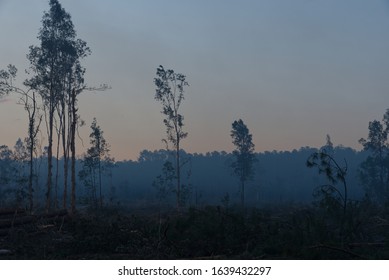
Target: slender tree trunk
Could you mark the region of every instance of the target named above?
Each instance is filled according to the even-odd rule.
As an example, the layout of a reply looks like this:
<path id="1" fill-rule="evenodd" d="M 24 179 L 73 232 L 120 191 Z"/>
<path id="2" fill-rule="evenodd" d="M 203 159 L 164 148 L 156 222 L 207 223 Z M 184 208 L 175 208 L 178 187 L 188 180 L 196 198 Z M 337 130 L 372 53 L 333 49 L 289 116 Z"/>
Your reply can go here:
<path id="1" fill-rule="evenodd" d="M 29 180 L 28 184 L 29 200 L 29 212 L 32 213 L 34 205 L 33 200 L 33 187 L 34 165 L 34 158 L 35 144 L 36 132 L 37 134 L 39 128 L 40 122 L 39 123 L 37 128 L 35 128 L 36 105 L 35 93 L 33 91 L 32 96 L 32 111 L 31 113 L 30 109 L 27 104 L 25 108 L 27 109 L 29 116 L 29 127 L 28 132 L 29 140 L 29 144 L 28 148 L 29 152 Z M 28 97 L 26 94 L 26 103 L 29 103 L 28 102 Z"/>
<path id="2" fill-rule="evenodd" d="M 94 165 L 91 169 L 92 177 L 92 197 L 93 207 L 97 207 L 98 203 L 97 196 L 97 191 L 96 180 L 95 167 Z"/>
<path id="3" fill-rule="evenodd" d="M 63 205 L 62 203 L 63 209 L 67 209 L 67 200 L 68 176 L 68 153 L 67 151 L 63 153 L 64 163 L 64 181 L 63 198 Z M 63 143 L 65 143 L 65 140 L 63 140 Z M 65 148 L 65 146 L 67 144 L 63 144 Z"/>
<path id="4" fill-rule="evenodd" d="M 110 182 L 110 194 L 111 192 L 110 199 L 111 204 L 112 206 L 114 201 L 115 195 L 115 188 L 113 184 L 113 176 L 112 171 L 111 169 L 109 174 Z M 112 168 L 111 166 L 110 168 Z"/>
<path id="5" fill-rule="evenodd" d="M 32 213 L 33 207 L 33 179 L 34 169 L 33 165 L 34 155 L 34 136 L 33 138 L 34 133 L 33 132 L 34 123 L 30 118 L 29 131 L 29 157 L 29 180 L 28 184 L 29 196 L 29 212 Z"/>
<path id="6" fill-rule="evenodd" d="M 56 166 L 55 185 L 55 195 L 54 208 L 57 209 L 58 209 L 58 191 L 59 173 L 59 154 L 60 146 L 61 132 L 60 134 L 62 124 L 60 122 L 60 127 L 57 132 L 57 138 L 56 157 Z"/>
<path id="7" fill-rule="evenodd" d="M 99 187 L 100 203 L 100 204 L 101 209 L 103 205 L 102 194 L 102 177 L 101 162 L 100 158 L 98 158 L 98 162 L 99 174 Z"/>
<path id="8" fill-rule="evenodd" d="M 177 209 L 180 213 L 181 207 L 181 186 L 180 169 L 180 165 L 179 142 L 179 138 L 177 137 L 176 155 L 176 159 L 177 183 Z"/>
<path id="9" fill-rule="evenodd" d="M 244 192 L 245 194 L 245 184 L 244 180 L 241 180 L 241 205 L 243 209 L 244 207 L 245 201 L 245 197 Z"/>
<path id="10" fill-rule="evenodd" d="M 49 110 L 49 124 L 48 145 L 48 169 L 47 182 L 46 203 L 46 212 L 50 212 L 49 211 L 51 207 L 51 198 L 52 178 L 52 166 L 53 168 L 52 161 L 52 156 L 53 128 L 53 114 L 54 110 L 53 108 L 52 101 L 49 102 L 51 102 Z"/>
<path id="11" fill-rule="evenodd" d="M 72 90 L 71 103 L 72 116 L 71 131 L 71 146 L 70 144 L 71 150 L 71 213 L 75 214 L 76 208 L 76 167 L 75 169 L 76 161 L 75 140 L 76 129 L 77 123 L 76 102 L 76 94 L 75 89 Z"/>
<path id="12" fill-rule="evenodd" d="M 76 163 L 75 150 L 75 146 L 74 141 L 72 141 L 71 148 L 71 154 L 72 152 L 71 159 L 71 213 L 73 213 L 74 214 L 76 210 L 76 179 L 75 172 L 76 174 L 75 167 Z"/>
<path id="13" fill-rule="evenodd" d="M 29 212 L 32 213 L 33 207 L 34 206 L 33 199 L 33 163 L 34 157 L 33 152 L 34 152 L 33 148 L 34 148 L 33 144 L 30 144 L 29 151 L 29 182 L 28 186 L 29 194 Z"/>
<path id="14" fill-rule="evenodd" d="M 65 112 L 66 108 L 65 100 L 63 100 L 62 103 L 62 113 L 63 111 L 62 118 L 62 137 L 63 157 L 64 162 L 63 164 L 64 172 L 64 176 L 63 197 L 63 201 L 62 205 L 63 209 L 67 209 L 67 197 L 68 177 L 68 153 L 69 147 L 66 135 L 69 137 L 69 133 L 66 133 L 67 129 L 66 128 L 66 116 Z"/>
<path id="15" fill-rule="evenodd" d="M 57 52 L 52 59 L 50 64 L 50 85 L 48 101 L 49 116 L 48 137 L 48 154 L 47 152 L 48 160 L 48 169 L 47 182 L 46 205 L 46 212 L 49 212 L 51 205 L 51 199 L 52 179 L 52 166 L 53 168 L 52 159 L 53 135 L 53 131 L 55 107 L 55 92 L 54 87 L 55 81 L 54 74 L 55 76 L 54 69 L 55 63 L 57 59 Z M 56 45 L 55 48 L 56 50 Z"/>

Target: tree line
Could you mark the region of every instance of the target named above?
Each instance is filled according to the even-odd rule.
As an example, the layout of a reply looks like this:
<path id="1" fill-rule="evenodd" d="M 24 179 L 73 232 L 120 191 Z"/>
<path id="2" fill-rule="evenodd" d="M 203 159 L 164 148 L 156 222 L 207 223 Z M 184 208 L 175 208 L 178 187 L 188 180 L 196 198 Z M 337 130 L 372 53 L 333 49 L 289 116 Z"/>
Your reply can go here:
<path id="1" fill-rule="evenodd" d="M 104 205 L 119 205 L 124 207 L 134 205 L 176 208 L 176 181 L 174 167 L 174 154 L 164 149 L 154 151 L 142 150 L 136 160 L 115 161 L 110 169 L 110 162 L 102 158 L 101 196 Z M 256 176 L 251 180 L 245 182 L 245 206 L 249 207 L 253 206 L 260 207 L 268 205 L 297 204 L 311 203 L 314 199 L 313 194 L 319 185 L 326 184 L 326 176 L 318 176 L 316 170 L 305 166 L 305 162 L 311 154 L 320 150 L 316 148 L 304 147 L 291 151 L 273 151 L 254 154 L 257 161 L 253 166 Z M 180 154 L 182 161 L 188 162 L 182 168 L 181 184 L 182 188 L 181 199 L 181 208 L 190 206 L 201 207 L 208 204 L 217 205 L 241 206 L 240 180 L 234 173 L 231 164 L 235 158 L 232 152 L 216 151 L 205 153 L 189 153 L 181 149 Z M 0 204 L 13 203 L 17 200 L 16 190 L 20 190 L 19 206 L 23 206 L 26 200 L 28 162 L 19 160 L 19 144 L 12 147 L 5 147 L 0 154 L 0 183 L 1 187 Z M 343 157 L 349 160 L 348 166 L 347 181 L 350 187 L 349 194 L 350 199 L 362 199 L 364 195 L 364 188 L 358 178 L 360 164 L 367 158 L 368 153 L 344 147 L 334 147 L 335 159 L 343 163 Z M 86 205 L 100 207 L 100 193 L 97 161 L 93 161 L 94 170 L 85 177 L 77 176 L 76 182 L 78 187 L 76 191 L 78 205 Z M 47 157 L 43 155 L 35 159 L 34 196 L 36 207 L 45 207 L 42 203 L 45 199 L 45 188 L 43 184 L 47 176 Z M 59 184 L 58 200 L 62 200 L 63 177 L 62 156 L 59 160 Z M 84 155 L 76 160 L 76 174 L 81 175 L 84 171 Z M 56 173 L 56 165 L 53 172 Z"/>

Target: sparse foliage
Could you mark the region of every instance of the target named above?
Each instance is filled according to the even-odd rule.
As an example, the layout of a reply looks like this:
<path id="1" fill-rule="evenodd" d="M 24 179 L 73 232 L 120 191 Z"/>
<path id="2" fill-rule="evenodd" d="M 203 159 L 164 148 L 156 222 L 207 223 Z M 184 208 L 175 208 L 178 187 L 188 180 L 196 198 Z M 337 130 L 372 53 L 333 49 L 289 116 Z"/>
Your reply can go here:
<path id="1" fill-rule="evenodd" d="M 321 198 L 320 205 L 331 211 L 335 211 L 334 216 L 339 216 L 337 209 L 341 209 L 341 230 L 340 234 L 343 243 L 345 225 L 349 200 L 348 199 L 348 191 L 347 180 L 346 180 L 348 168 L 346 159 L 344 162 L 344 166 L 340 166 L 333 154 L 331 148 L 333 147 L 328 135 L 327 138 L 327 145 L 318 152 L 313 153 L 307 160 L 306 165 L 310 168 L 317 168 L 320 175 L 324 173 L 330 184 L 325 184 L 318 187 L 314 193 L 314 196 Z M 330 148 L 328 152 L 325 148 Z"/>
<path id="2" fill-rule="evenodd" d="M 97 122 L 96 118 L 94 118 L 91 127 L 90 142 L 91 146 L 84 157 L 83 162 L 83 168 L 79 174 L 80 178 L 84 181 L 85 186 L 90 189 L 90 200 L 97 204 L 97 189 L 99 192 L 99 204 L 101 208 L 103 206 L 102 183 L 102 177 L 103 173 L 109 174 L 113 166 L 114 159 L 109 156 L 109 146 L 104 137 L 103 132 Z"/>
<path id="3" fill-rule="evenodd" d="M 181 171 L 182 164 L 180 161 L 180 145 L 182 140 L 187 137 L 188 133 L 184 132 L 183 129 L 184 124 L 183 122 L 184 118 L 180 113 L 180 106 L 184 98 L 184 93 L 185 87 L 189 85 L 186 81 L 186 76 L 182 74 L 176 73 L 170 69 L 165 70 L 163 66 L 159 66 L 156 73 L 157 77 L 154 81 L 156 88 L 155 99 L 161 103 L 163 108 L 161 112 L 163 113 L 165 117 L 163 121 L 166 127 L 167 139 L 163 139 L 167 147 L 170 142 L 175 150 L 175 165 L 174 169 L 176 173 L 176 193 L 177 209 L 180 210 L 182 198 Z"/>
<path id="4" fill-rule="evenodd" d="M 9 64 L 7 67 L 7 70 L 0 70 L 0 98 L 5 95 L 6 95 L 15 90 L 15 88 L 13 85 L 13 80 L 15 79 L 17 71 L 17 68 L 13 65 Z"/>

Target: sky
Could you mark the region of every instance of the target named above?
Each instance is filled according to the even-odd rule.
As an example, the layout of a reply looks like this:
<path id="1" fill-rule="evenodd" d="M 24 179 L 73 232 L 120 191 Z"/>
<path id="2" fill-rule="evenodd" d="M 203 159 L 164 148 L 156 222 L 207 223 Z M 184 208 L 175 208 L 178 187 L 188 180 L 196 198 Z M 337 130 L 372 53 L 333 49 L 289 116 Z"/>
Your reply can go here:
<path id="1" fill-rule="evenodd" d="M 78 37 L 87 42 L 93 53 L 82 62 L 87 69 L 86 81 L 89 86 L 97 86 L 103 83 L 109 84 L 111 89 L 104 92 L 85 92 L 80 96 L 79 111 L 87 125 L 79 129 L 82 141 L 77 152 L 81 155 L 89 146 L 90 124 L 95 116 L 111 149 L 111 154 L 117 160 L 136 159 L 142 149 L 152 150 L 165 148 L 161 140 L 166 137 L 161 105 L 154 99 L 156 70 L 159 65 L 185 75 L 189 83 L 181 109 L 188 138 L 182 141 L 182 148 L 189 152 L 230 151 L 234 148 L 230 137 L 231 125 L 234 120 L 242 119 L 249 128 L 257 151 L 290 150 L 306 146 L 317 147 L 324 145 L 328 133 L 334 144 L 360 149 L 359 139 L 368 135 L 368 123 L 375 119 L 380 120 L 389 106 L 389 0 L 293 0 L 165 0 L 114 0 L 110 1 L 92 0 L 61 0 L 62 7 L 71 15 Z M 0 0 L 0 69 L 12 63 L 20 70 L 17 81 L 20 86 L 26 77 L 25 70 L 30 66 L 26 57 L 29 45 L 39 45 L 37 37 L 44 11 L 49 9 L 48 0 Z M 11 95 L 0 100 L 0 143 L 12 147 L 19 137 L 24 138 L 27 132 L 27 116 L 22 106 L 16 104 L 19 96 Z"/>

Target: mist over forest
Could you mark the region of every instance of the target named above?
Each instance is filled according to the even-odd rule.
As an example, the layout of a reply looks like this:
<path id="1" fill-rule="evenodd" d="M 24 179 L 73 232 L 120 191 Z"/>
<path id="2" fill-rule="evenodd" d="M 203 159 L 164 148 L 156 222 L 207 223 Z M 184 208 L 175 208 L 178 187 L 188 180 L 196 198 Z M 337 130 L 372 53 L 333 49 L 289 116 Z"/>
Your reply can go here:
<path id="1" fill-rule="evenodd" d="M 255 178 L 248 183 L 246 191 L 246 202 L 248 206 L 259 207 L 281 204 L 302 204 L 314 202 L 315 198 L 314 194 L 318 187 L 327 183 L 327 177 L 314 169 L 307 168 L 306 161 L 311 154 L 321 150 L 317 148 L 303 147 L 298 150 L 288 151 L 276 151 L 254 154 L 258 161 L 255 165 Z M 158 189 L 155 185 L 155 181 L 162 172 L 162 168 L 167 159 L 172 159 L 172 153 L 166 150 L 152 151 L 145 150 L 140 153 L 138 161 L 118 161 L 112 164 L 107 170 L 103 171 L 102 192 L 105 205 L 113 205 L 132 208 L 136 206 L 151 205 L 155 207 L 159 204 Z M 182 171 L 184 175 L 183 184 L 189 186 L 189 192 L 185 200 L 185 206 L 200 207 L 206 205 L 224 205 L 229 202 L 230 206 L 239 204 L 239 180 L 233 175 L 230 165 L 234 159 L 231 153 L 214 151 L 204 154 L 191 154 L 181 150 L 181 157 L 187 161 Z M 28 162 L 20 162 L 12 158 L 15 151 L 7 151 L 4 145 L 1 149 L 0 170 L 2 186 L 0 200 L 2 206 L 19 204 L 22 208 L 27 205 L 27 190 L 23 183 L 28 181 Z M 347 178 L 351 200 L 362 200 L 365 194 L 365 189 L 361 181 L 360 164 L 365 161 L 369 153 L 364 151 L 358 151 L 342 146 L 338 146 L 333 149 L 335 159 L 342 164 L 346 162 L 348 167 Z M 38 169 L 34 181 L 34 193 L 36 204 L 43 208 L 43 203 L 46 191 L 44 187 L 44 180 L 47 176 L 47 158 L 43 157 L 34 160 Z M 84 206 L 92 204 L 94 198 L 92 190 L 93 186 L 89 185 L 78 176 L 77 180 L 79 203 Z M 63 159 L 59 159 L 59 173 L 55 191 L 58 197 L 53 197 L 53 201 L 63 201 Z M 174 207 L 174 189 L 170 189 L 168 194 L 163 199 L 164 206 Z M 78 159 L 76 165 L 76 170 L 79 175 L 82 168 L 82 160 Z"/>

